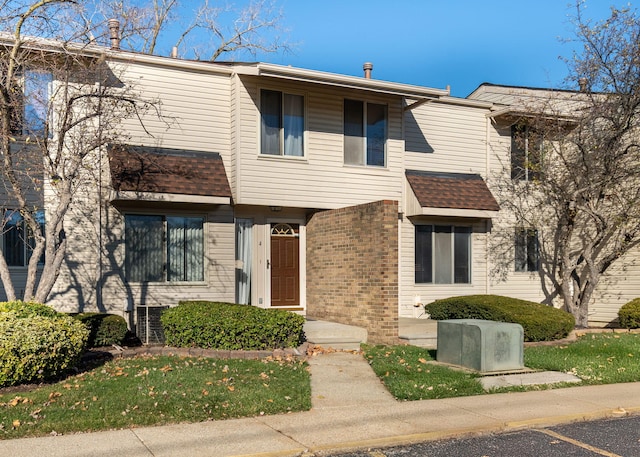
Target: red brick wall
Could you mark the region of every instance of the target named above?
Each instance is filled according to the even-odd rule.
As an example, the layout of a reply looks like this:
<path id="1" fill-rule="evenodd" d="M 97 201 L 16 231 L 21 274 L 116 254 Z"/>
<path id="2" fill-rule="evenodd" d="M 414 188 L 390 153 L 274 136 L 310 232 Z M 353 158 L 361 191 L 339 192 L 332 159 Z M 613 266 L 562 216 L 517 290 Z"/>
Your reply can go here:
<path id="1" fill-rule="evenodd" d="M 368 341 L 373 343 L 398 344 L 398 201 L 379 201 L 373 203 L 316 213 L 307 224 L 307 316 L 315 319 L 326 320 L 363 327 L 368 330 Z"/>

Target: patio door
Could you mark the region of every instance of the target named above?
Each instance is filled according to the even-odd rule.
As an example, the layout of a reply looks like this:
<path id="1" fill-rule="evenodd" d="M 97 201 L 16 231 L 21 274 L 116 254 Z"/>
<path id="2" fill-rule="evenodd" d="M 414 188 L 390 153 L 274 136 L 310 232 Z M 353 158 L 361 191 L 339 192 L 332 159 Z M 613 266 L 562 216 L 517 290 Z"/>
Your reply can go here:
<path id="1" fill-rule="evenodd" d="M 276 224 L 271 224 L 271 257 L 270 261 L 271 283 L 271 306 L 278 307 L 300 307 L 300 269 L 299 240 L 299 226 L 296 224 L 288 224 L 278 223 Z"/>

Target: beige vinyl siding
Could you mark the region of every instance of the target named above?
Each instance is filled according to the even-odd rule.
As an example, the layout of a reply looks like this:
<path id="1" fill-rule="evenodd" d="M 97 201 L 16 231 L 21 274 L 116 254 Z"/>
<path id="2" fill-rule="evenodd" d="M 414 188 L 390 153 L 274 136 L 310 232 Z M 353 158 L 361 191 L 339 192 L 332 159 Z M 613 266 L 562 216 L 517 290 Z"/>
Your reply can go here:
<path id="1" fill-rule="evenodd" d="M 401 101 L 399 97 L 375 97 L 357 92 L 297 83 L 283 84 L 258 82 L 255 78 L 246 78 L 239 96 L 241 100 L 240 140 L 238 173 L 242 180 L 236 184 L 242 189 L 237 204 L 260 205 L 275 205 L 308 208 L 336 208 L 385 199 L 400 200 L 402 196 L 402 157 L 403 147 L 400 118 Z M 259 92 L 261 88 L 305 95 L 306 117 L 305 156 L 301 158 L 261 156 L 259 151 L 260 135 Z M 349 98 L 388 105 L 387 167 L 345 166 L 343 152 L 343 102 L 344 98 Z"/>
<path id="2" fill-rule="evenodd" d="M 405 116 L 405 135 L 406 139 L 405 168 L 411 170 L 422 170 L 440 172 L 469 173 L 477 173 L 486 178 L 487 159 L 486 136 L 486 119 L 487 109 L 435 102 L 424 104 L 407 112 Z"/>
<path id="3" fill-rule="evenodd" d="M 418 218 L 403 218 L 401 223 L 400 272 L 401 291 L 399 307 L 399 317 L 419 317 L 425 310 L 421 307 L 415 307 L 414 305 L 417 295 L 423 305 L 439 299 L 455 296 L 487 293 L 486 247 L 487 239 L 485 222 L 477 220 L 451 219 L 439 219 L 424 217 Z M 419 224 L 434 224 L 464 226 L 472 227 L 471 246 L 471 284 L 423 284 L 415 283 L 415 227 Z"/>
<path id="4" fill-rule="evenodd" d="M 124 120 L 123 126 L 130 136 L 130 143 L 143 145 L 216 152 L 220 153 L 226 165 L 230 159 L 230 87 L 231 81 L 228 76 L 183 69 L 166 68 L 133 63 L 123 66 L 123 79 L 134 87 L 143 91 L 141 97 L 146 100 L 159 101 L 160 119 L 154 110 L 150 110 L 143 119 L 144 128 L 136 118 Z M 146 134 L 145 129 L 151 134 Z"/>

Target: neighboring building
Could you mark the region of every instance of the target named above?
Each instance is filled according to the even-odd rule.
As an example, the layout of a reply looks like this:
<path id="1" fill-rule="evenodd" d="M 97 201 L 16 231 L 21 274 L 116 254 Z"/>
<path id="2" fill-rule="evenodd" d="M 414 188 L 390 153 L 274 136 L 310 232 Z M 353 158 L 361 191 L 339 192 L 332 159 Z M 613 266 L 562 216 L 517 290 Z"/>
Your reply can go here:
<path id="1" fill-rule="evenodd" d="M 513 238 L 514 271 L 502 280 L 492 277 L 491 228 L 501 220 L 499 205 L 491 192 L 491 179 L 510 152 L 510 129 L 495 120 L 496 102 L 503 102 L 477 90 L 471 100 L 451 97 L 449 91 L 262 63 L 205 63 L 102 49 L 108 65 L 119 68 L 123 83 L 135 85 L 146 97 L 160 99 L 163 119 L 125 120 L 126 143 L 112 145 L 96 160 L 98 181 L 87 181 L 82 198 L 77 200 L 66 228 L 68 243 L 66 264 L 48 301 L 64 311 L 104 311 L 125 315 L 133 327 L 143 321 L 156 306 L 174 306 L 181 300 L 214 300 L 289 310 L 313 317 L 367 327 L 370 342 L 396 342 L 398 317 L 423 317 L 422 304 L 449 296 L 494 293 L 541 301 L 544 297 L 533 259 L 531 233 Z M 640 290 L 640 284 L 631 283 L 623 295 L 608 298 L 608 305 L 594 307 L 594 324 L 604 324 L 616 318 L 611 313 Z"/>

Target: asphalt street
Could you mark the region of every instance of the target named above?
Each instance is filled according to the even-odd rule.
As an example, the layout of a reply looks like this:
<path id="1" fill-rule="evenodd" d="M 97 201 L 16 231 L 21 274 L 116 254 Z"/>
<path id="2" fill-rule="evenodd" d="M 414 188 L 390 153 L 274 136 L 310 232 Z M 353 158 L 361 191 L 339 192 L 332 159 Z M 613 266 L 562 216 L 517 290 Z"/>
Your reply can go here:
<path id="1" fill-rule="evenodd" d="M 332 457 L 500 457 L 541 457 L 594 457 L 598 456 L 617 457 L 640 457 L 640 415 L 631 417 L 575 423 L 567 425 L 548 428 L 534 429 L 470 438 L 428 442 L 391 448 L 371 449 L 349 453 L 331 454 Z"/>

